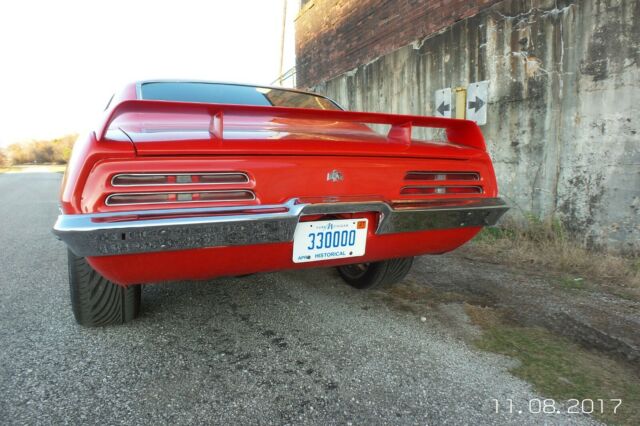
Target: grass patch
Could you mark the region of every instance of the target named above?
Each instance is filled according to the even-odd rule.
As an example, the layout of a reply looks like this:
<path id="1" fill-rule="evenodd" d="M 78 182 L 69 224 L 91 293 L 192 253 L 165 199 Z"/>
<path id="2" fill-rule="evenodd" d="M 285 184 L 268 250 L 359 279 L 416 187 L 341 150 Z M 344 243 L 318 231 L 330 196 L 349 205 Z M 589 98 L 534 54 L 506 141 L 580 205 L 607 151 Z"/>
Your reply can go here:
<path id="1" fill-rule="evenodd" d="M 586 282 L 583 278 L 563 277 L 555 281 L 557 286 L 569 290 L 589 290 L 588 286 Z"/>
<path id="2" fill-rule="evenodd" d="M 480 243 L 492 243 L 498 240 L 507 238 L 508 239 L 515 238 L 517 235 L 515 230 L 511 229 L 503 228 L 495 226 L 496 227 L 487 227 L 483 228 L 481 232 L 474 238 L 474 241 Z"/>
<path id="3" fill-rule="evenodd" d="M 505 221 L 501 227 L 483 229 L 466 249 L 472 256 L 492 262 L 497 262 L 544 269 L 561 276 L 585 277 L 593 290 L 601 290 L 633 300 L 640 300 L 640 258 L 620 255 L 588 249 L 570 237 L 559 222 L 552 220 L 543 221 L 529 216 L 525 224 Z M 562 278 L 559 287 L 571 289 L 582 289 L 587 287 L 587 282 L 571 282 Z"/>
<path id="4" fill-rule="evenodd" d="M 486 305 L 493 304 L 493 301 L 489 299 L 485 296 L 459 292 L 442 290 L 417 283 L 408 278 L 404 283 L 397 284 L 385 291 L 376 292 L 376 296 L 388 303 L 396 309 L 407 312 L 420 313 L 423 311 L 425 306 L 431 307 L 442 304 L 459 303 L 470 303 L 480 305 Z"/>
<path id="5" fill-rule="evenodd" d="M 514 375 L 532 383 L 541 394 L 558 401 L 591 399 L 595 401 L 601 399 L 605 400 L 603 413 L 594 413 L 595 418 L 611 424 L 640 425 L 640 375 L 632 367 L 599 353 L 588 351 L 566 339 L 555 335 L 544 329 L 518 326 L 506 321 L 504 315 L 492 308 L 486 308 L 465 304 L 465 309 L 472 322 L 483 328 L 483 335 L 474 343 L 480 349 L 516 358 L 520 361 L 520 365 L 511 371 Z M 614 415 L 612 411 L 613 404 L 609 399 L 622 399 L 623 403 Z"/>

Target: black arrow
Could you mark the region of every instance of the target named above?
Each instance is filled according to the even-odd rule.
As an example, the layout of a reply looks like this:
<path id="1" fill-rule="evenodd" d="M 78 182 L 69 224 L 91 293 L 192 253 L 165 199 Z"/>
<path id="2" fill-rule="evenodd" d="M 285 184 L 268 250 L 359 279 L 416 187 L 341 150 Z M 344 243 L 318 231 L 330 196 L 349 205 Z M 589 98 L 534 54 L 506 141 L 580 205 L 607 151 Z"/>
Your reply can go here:
<path id="1" fill-rule="evenodd" d="M 449 104 L 445 104 L 444 100 L 437 109 L 438 113 L 443 116 L 446 114 L 444 113 L 450 111 L 450 106 Z"/>
<path id="2" fill-rule="evenodd" d="M 473 109 L 476 114 L 485 104 L 485 102 L 476 95 L 475 100 L 468 103 L 468 107 L 469 109 Z"/>

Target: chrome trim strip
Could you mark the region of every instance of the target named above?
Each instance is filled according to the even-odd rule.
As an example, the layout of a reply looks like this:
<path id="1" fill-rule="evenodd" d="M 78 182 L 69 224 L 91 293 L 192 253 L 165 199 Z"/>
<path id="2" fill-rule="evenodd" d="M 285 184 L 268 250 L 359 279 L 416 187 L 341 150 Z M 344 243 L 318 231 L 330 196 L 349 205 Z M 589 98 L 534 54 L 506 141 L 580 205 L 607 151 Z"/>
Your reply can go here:
<path id="1" fill-rule="evenodd" d="M 111 186 L 116 187 L 128 187 L 135 186 L 152 187 L 190 185 L 222 185 L 245 184 L 250 182 L 250 179 L 247 173 L 243 172 L 207 172 L 185 173 L 180 173 L 168 172 L 166 173 L 120 173 L 113 175 L 110 181 Z M 212 182 L 199 182 L 177 183 L 179 182 L 164 184 L 117 184 L 113 181 L 118 177 L 132 176 L 137 177 L 162 176 L 211 176 L 241 175 L 245 180 L 241 182 L 218 183 Z"/>
<path id="2" fill-rule="evenodd" d="M 375 231 L 378 235 L 429 230 L 493 225 L 509 208 L 501 198 L 475 198 L 426 201 L 399 202 L 393 206 L 382 201 L 305 204 L 293 199 L 284 204 L 229 207 L 167 209 L 72 215 L 60 215 L 52 231 L 78 256 L 101 256 L 252 244 L 291 242 L 299 219 L 304 215 L 368 212 L 378 212 L 380 216 L 379 225 Z"/>

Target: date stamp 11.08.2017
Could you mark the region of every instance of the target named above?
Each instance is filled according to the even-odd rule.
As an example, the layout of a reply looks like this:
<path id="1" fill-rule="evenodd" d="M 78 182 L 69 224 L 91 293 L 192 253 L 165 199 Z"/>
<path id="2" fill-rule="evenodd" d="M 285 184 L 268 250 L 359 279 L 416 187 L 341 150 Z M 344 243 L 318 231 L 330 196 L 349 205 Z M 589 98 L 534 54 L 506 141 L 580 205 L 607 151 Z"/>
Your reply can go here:
<path id="1" fill-rule="evenodd" d="M 553 399 L 534 398 L 520 403 L 517 403 L 510 399 L 499 400 L 495 398 L 491 400 L 495 413 L 524 414 L 522 413 L 539 414 L 602 414 L 609 413 L 616 414 L 623 403 L 622 399 L 569 399 L 561 403 Z"/>

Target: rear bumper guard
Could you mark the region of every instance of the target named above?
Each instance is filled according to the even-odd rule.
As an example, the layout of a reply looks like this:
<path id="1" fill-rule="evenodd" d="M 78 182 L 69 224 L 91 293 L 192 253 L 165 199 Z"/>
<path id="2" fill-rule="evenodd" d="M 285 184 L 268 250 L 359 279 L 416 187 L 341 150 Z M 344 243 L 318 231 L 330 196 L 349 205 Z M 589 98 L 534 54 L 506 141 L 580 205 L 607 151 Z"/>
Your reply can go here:
<path id="1" fill-rule="evenodd" d="M 501 198 L 476 198 L 470 199 L 407 202 L 391 205 L 382 201 L 366 202 L 348 202 L 305 204 L 294 198 L 285 204 L 239 207 L 226 207 L 150 210 L 72 215 L 60 215 L 52 231 L 78 256 L 102 256 L 253 244 L 287 242 L 292 242 L 296 226 L 302 216 L 310 215 L 373 212 L 378 212 L 380 219 L 375 234 L 379 235 L 430 230 L 493 225 L 509 208 Z"/>

